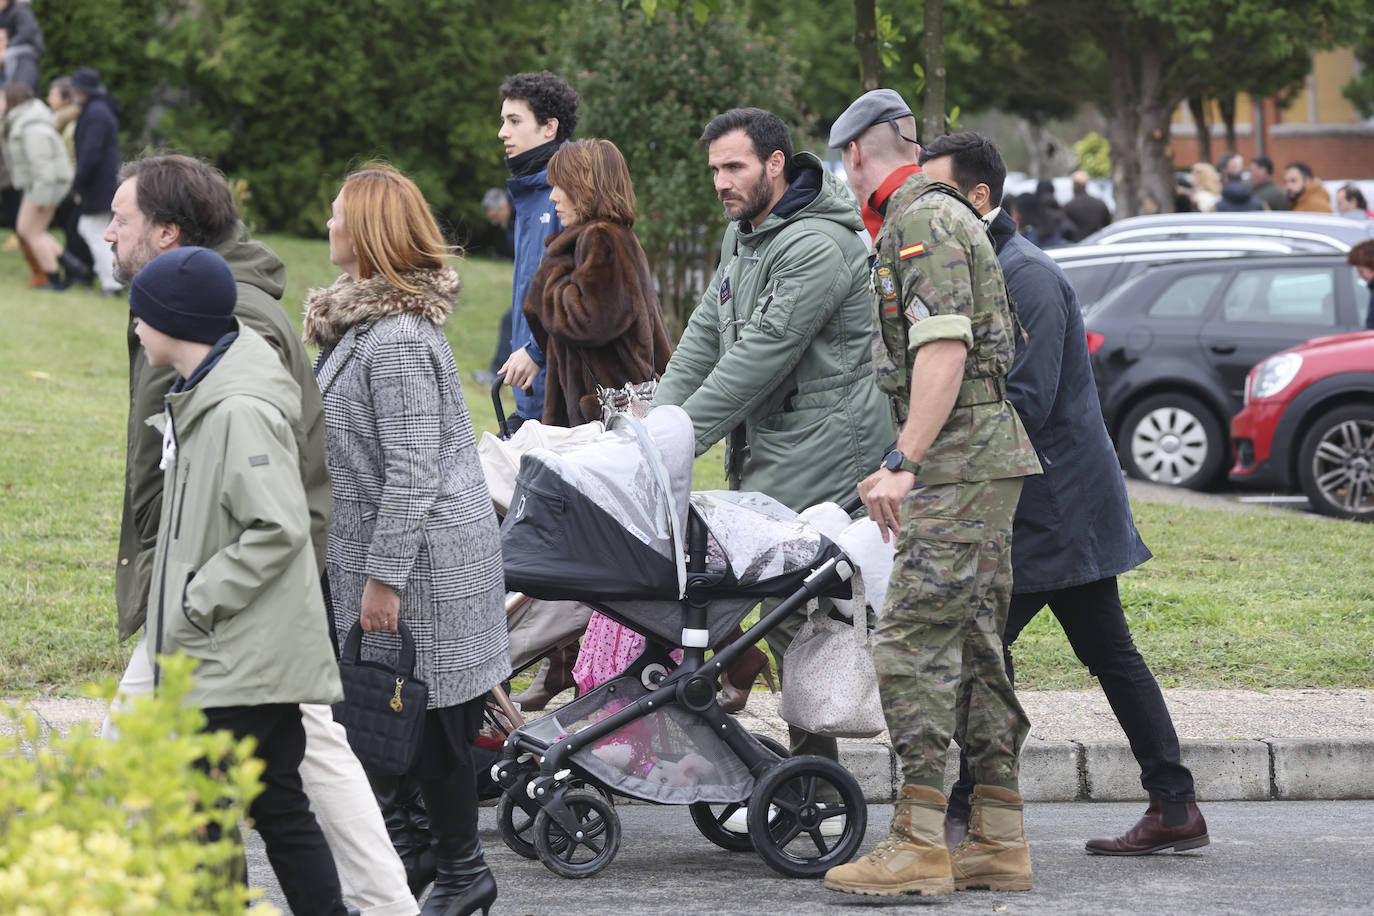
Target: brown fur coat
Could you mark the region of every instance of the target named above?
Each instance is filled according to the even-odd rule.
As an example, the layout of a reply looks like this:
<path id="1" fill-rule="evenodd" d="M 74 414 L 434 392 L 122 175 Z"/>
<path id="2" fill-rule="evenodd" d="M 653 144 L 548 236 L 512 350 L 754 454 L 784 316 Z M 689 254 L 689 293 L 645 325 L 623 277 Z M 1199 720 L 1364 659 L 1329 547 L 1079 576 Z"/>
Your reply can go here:
<path id="1" fill-rule="evenodd" d="M 594 219 L 563 230 L 547 239 L 546 250 L 523 306 L 535 339 L 547 357 L 543 424 L 573 427 L 600 417 L 595 391 L 597 385 L 613 388 L 647 381 L 661 374 L 672 352 L 645 253 L 631 230 L 621 224 Z"/>
<path id="2" fill-rule="evenodd" d="M 412 313 L 427 319 L 441 328 L 454 307 L 461 289 L 461 278 L 451 267 L 435 270 L 418 269 L 401 273 L 402 279 L 419 290 L 413 293 L 396 287 L 382 274 L 356 281 L 346 274 L 341 275 L 329 288 L 309 290 L 304 301 L 303 339 L 326 351 L 331 350 L 351 327 L 361 321 L 408 313 Z"/>

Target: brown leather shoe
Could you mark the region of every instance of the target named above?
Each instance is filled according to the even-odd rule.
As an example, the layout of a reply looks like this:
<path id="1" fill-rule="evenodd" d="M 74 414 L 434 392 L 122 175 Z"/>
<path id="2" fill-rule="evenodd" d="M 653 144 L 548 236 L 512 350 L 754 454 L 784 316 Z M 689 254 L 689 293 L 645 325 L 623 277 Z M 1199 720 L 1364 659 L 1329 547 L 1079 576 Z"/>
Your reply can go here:
<path id="1" fill-rule="evenodd" d="M 952 852 L 967 835 L 969 830 L 969 823 L 968 819 L 955 817 L 947 813 L 944 822 L 944 835 L 947 848 Z"/>
<path id="2" fill-rule="evenodd" d="M 544 709 L 552 698 L 561 692 L 577 685 L 572 674 L 579 653 L 579 644 L 575 642 L 570 645 L 553 651 L 528 688 L 519 694 L 512 695 L 510 699 L 519 705 L 522 712 L 536 712 Z"/>
<path id="3" fill-rule="evenodd" d="M 1130 830 L 1117 838 L 1098 838 L 1088 841 L 1085 848 L 1088 854 L 1123 856 L 1147 855 L 1170 848 L 1181 851 L 1208 845 L 1210 841 L 1206 822 L 1194 801 L 1185 804 L 1186 819 L 1180 824 L 1168 827 L 1164 825 L 1163 805 L 1159 798 L 1153 796 L 1144 815 Z"/>

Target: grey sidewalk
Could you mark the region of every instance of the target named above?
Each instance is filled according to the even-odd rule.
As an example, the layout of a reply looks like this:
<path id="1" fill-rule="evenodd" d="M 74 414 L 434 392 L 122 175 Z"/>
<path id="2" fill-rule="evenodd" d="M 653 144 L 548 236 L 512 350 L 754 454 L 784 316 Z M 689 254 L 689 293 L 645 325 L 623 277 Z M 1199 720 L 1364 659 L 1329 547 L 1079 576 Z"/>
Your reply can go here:
<path id="1" fill-rule="evenodd" d="M 1374 690 L 1297 689 L 1272 691 L 1165 689 L 1165 696 L 1181 740 L 1184 763 L 1193 770 L 1200 800 L 1237 800 L 1374 799 Z M 1032 733 L 1023 753 L 1022 790 L 1027 799 L 1035 801 L 1130 801 L 1144 799 L 1137 766 L 1101 691 L 1022 691 L 1018 693 L 1032 723 Z M 841 760 L 859 779 L 870 802 L 891 801 L 899 785 L 898 767 L 884 735 L 867 741 L 841 741 Z M 93 700 L 40 697 L 28 702 L 45 723 L 60 730 L 82 722 L 98 725 L 104 714 L 104 704 Z M 756 689 L 739 719 L 748 729 L 785 741 L 786 726 L 777 716 L 776 697 Z M 0 730 L 10 723 L 0 718 Z"/>

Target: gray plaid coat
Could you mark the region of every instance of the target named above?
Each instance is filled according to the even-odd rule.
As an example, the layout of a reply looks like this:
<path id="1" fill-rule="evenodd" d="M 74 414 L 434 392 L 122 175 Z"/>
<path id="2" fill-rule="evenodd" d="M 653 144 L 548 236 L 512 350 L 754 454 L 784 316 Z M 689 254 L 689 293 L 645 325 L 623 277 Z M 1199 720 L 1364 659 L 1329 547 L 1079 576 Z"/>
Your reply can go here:
<path id="1" fill-rule="evenodd" d="M 417 651 L 415 676 L 429 684 L 429 708 L 453 706 L 480 695 L 510 674 L 500 542 L 494 511 L 478 460 L 474 436 L 450 346 L 439 326 L 450 311 L 460 283 L 452 269 L 405 274 L 422 292 L 409 294 L 379 276 L 358 282 L 344 276 L 328 289 L 311 291 L 306 300 L 306 338 L 323 346 L 315 371 L 324 399 L 327 456 L 333 483 L 333 509 L 326 562 L 340 642 L 358 618 L 364 583 L 370 576 L 401 593 L 400 616 L 414 635 Z M 363 657 L 394 660 L 400 638 L 387 634 L 365 634 Z"/>

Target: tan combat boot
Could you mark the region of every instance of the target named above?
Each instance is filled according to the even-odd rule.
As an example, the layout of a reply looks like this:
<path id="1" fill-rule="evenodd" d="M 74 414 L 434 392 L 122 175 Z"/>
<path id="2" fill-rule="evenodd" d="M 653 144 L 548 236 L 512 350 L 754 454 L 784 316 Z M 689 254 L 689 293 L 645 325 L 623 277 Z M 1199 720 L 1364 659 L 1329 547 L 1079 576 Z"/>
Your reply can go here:
<path id="1" fill-rule="evenodd" d="M 967 835 L 951 853 L 955 889 L 986 888 L 995 891 L 1025 891 L 1032 889 L 1032 872 L 1028 846 L 1025 837 L 1022 813 L 1023 799 L 1016 793 L 1000 787 L 976 785 L 972 795 L 972 811 Z"/>
<path id="2" fill-rule="evenodd" d="M 824 884 L 827 889 L 849 893 L 883 896 L 907 894 L 928 895 L 950 894 L 954 889 L 949 854 L 944 843 L 943 830 L 945 799 L 940 791 L 927 786 L 907 785 L 900 790 L 889 834 L 870 854 L 854 862 L 832 868 L 826 873 Z"/>

